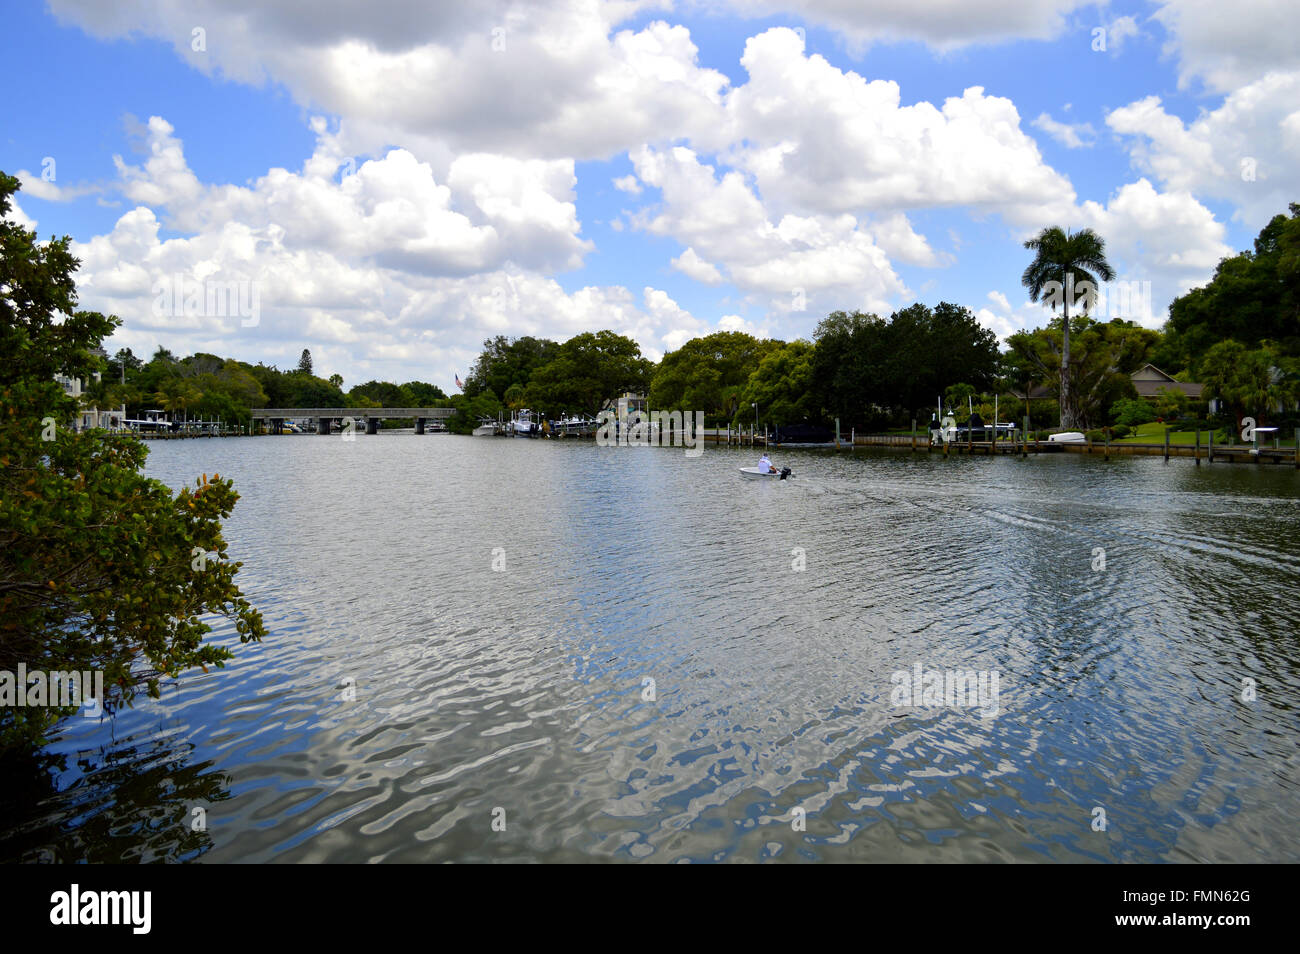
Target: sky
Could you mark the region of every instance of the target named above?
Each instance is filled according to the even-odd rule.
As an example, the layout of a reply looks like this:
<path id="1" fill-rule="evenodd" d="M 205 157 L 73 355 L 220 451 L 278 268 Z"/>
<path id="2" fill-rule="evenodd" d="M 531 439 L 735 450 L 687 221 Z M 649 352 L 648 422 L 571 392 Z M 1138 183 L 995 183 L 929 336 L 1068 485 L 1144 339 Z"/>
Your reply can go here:
<path id="1" fill-rule="evenodd" d="M 401 0 L 52 0 L 9 3 L 0 40 L 10 91 L 0 123 L 0 168 L 23 182 L 12 217 L 45 237 L 72 236 L 82 305 L 124 319 L 107 348 L 215 353 L 289 369 L 310 348 L 318 375 L 341 374 L 347 387 L 369 380 L 428 380 L 451 392 L 493 335 L 566 337 L 607 328 L 634 338 L 653 360 L 693 337 L 725 329 L 784 339 L 809 338 L 833 310 L 889 313 L 913 303 L 959 302 L 1001 338 L 1050 318 L 1019 282 L 1030 257 L 1022 243 L 1046 226 L 1098 231 L 1119 277 L 1098 312 L 1160 326 L 1174 297 L 1208 280 L 1221 257 L 1249 248 L 1260 227 L 1300 197 L 1300 7 L 1290 0 L 1170 0 L 1097 4 L 1070 0 L 676 0 L 483 0 L 470 4 Z"/>

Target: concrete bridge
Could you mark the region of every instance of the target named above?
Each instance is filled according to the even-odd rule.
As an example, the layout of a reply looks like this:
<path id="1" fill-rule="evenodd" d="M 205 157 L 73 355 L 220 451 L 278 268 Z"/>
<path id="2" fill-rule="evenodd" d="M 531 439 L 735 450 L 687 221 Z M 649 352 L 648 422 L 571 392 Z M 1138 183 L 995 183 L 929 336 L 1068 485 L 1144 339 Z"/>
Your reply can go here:
<path id="1" fill-rule="evenodd" d="M 315 418 L 318 423 L 317 434 L 330 434 L 332 421 L 336 419 L 351 419 L 357 422 L 365 421 L 366 434 L 378 434 L 380 419 L 414 419 L 416 434 L 424 434 L 426 420 L 441 421 L 456 413 L 454 408 L 427 407 L 423 408 L 263 408 L 251 409 L 252 421 L 270 421 L 274 431 L 278 432 L 284 420 L 298 418 Z"/>

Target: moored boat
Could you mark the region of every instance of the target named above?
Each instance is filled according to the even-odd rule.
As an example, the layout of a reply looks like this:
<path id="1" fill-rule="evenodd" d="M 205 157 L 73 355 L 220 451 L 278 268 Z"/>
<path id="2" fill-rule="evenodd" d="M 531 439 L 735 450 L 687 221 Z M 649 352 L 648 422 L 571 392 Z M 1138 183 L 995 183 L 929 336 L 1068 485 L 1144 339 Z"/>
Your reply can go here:
<path id="1" fill-rule="evenodd" d="M 535 437 L 539 435 L 540 425 L 532 419 L 532 412 L 527 409 L 521 409 L 515 413 L 509 425 L 509 436 Z"/>

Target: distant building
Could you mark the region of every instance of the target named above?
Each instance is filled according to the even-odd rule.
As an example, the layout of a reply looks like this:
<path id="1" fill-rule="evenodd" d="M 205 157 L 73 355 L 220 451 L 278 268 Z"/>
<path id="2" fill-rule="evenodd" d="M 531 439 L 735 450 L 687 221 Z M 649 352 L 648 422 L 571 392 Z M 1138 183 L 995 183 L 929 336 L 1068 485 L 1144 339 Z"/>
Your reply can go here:
<path id="1" fill-rule="evenodd" d="M 1180 391 L 1191 401 L 1203 400 L 1204 385 L 1200 383 L 1180 382 L 1148 362 L 1131 374 L 1130 378 L 1138 397 L 1153 402 L 1158 401 L 1160 389 L 1165 388 Z M 1034 384 L 1029 391 L 1030 400 L 1056 399 L 1055 391 L 1042 384 Z M 1025 395 L 1018 391 L 1011 391 L 1014 397 L 1023 400 Z"/>
<path id="2" fill-rule="evenodd" d="M 648 397 L 630 392 L 626 392 L 617 399 L 617 419 L 622 420 L 627 419 L 635 415 L 639 416 L 648 412 Z"/>
<path id="3" fill-rule="evenodd" d="M 125 419 L 125 408 L 101 410 L 96 407 L 83 407 L 81 401 L 84 391 L 83 380 L 78 377 L 56 374 L 53 379 L 63 387 L 66 394 L 78 401 L 78 409 L 74 418 L 74 425 L 78 431 L 93 428 L 117 429 L 122 427 Z M 103 358 L 107 355 L 100 349 L 93 349 L 93 353 Z M 100 381 L 100 375 L 97 371 L 93 376 L 96 381 Z"/>
<path id="4" fill-rule="evenodd" d="M 1155 402 L 1159 397 L 1158 392 L 1163 388 L 1180 391 L 1193 401 L 1202 399 L 1204 385 L 1199 383 L 1180 382 L 1148 362 L 1130 376 L 1138 397 Z"/>

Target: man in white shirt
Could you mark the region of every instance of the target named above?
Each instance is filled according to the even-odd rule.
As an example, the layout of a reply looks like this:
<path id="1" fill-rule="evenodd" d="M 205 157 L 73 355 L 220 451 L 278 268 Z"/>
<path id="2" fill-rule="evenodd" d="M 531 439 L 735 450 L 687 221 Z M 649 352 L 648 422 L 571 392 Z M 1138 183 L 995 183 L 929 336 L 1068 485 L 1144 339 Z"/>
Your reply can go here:
<path id="1" fill-rule="evenodd" d="M 758 471 L 765 474 L 775 472 L 775 469 L 772 465 L 766 453 L 761 456 L 757 466 Z"/>

